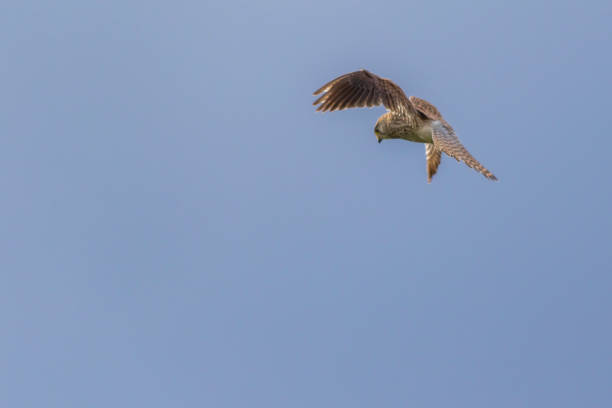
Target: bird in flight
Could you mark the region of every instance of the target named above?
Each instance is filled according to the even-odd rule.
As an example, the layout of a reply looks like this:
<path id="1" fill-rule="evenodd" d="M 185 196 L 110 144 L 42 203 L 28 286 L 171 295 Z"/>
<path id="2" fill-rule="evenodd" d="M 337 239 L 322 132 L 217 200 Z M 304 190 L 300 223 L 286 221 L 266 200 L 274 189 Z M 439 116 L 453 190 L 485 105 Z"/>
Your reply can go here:
<path id="1" fill-rule="evenodd" d="M 313 94 L 322 94 L 312 105 L 318 105 L 316 111 L 329 112 L 357 107 L 370 107 L 383 104 L 388 111 L 377 119 L 374 131 L 379 143 L 386 139 L 402 139 L 425 144 L 428 184 L 436 172 L 441 161 L 442 152 L 460 161 L 484 175 L 487 179 L 498 180 L 495 176 L 475 159 L 460 142 L 453 129 L 444 119 L 435 106 L 424 100 L 413 96 L 407 97 L 401 88 L 389 79 L 382 78 L 366 70 L 361 70 L 340 76 L 324 85 Z"/>

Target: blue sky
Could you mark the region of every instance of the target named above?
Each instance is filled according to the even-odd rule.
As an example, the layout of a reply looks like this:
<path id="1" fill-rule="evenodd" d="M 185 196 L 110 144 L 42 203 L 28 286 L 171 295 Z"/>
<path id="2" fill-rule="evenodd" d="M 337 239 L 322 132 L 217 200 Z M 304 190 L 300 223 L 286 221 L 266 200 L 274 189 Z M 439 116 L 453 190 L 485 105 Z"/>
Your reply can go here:
<path id="1" fill-rule="evenodd" d="M 610 119 L 612 6 L 611 2 L 404 2 L 177 2 L 8 2 L 0 16 L 1 73 L 3 86 L 0 159 L 2 284 L 0 288 L 1 355 L 0 405 L 10 407 L 406 407 L 607 406 L 611 405 L 612 329 L 610 325 L 612 200 Z M 423 145 L 400 141 L 377 143 L 372 129 L 383 108 L 314 114 L 312 92 L 331 78 L 364 67 L 437 105 L 472 154 L 500 178 L 496 184 L 446 156 L 432 184 L 427 185 Z"/>

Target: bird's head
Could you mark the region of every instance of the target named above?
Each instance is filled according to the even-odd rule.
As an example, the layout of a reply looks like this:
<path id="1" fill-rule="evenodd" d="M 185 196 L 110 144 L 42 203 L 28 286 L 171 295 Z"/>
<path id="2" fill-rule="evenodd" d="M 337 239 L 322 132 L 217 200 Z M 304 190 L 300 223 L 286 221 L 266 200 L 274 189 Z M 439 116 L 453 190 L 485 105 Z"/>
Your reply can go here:
<path id="1" fill-rule="evenodd" d="M 388 132 L 387 125 L 387 114 L 383 114 L 377 121 L 374 130 L 374 132 L 377 138 L 379 144 L 380 143 L 385 139 L 388 138 L 387 133 Z"/>

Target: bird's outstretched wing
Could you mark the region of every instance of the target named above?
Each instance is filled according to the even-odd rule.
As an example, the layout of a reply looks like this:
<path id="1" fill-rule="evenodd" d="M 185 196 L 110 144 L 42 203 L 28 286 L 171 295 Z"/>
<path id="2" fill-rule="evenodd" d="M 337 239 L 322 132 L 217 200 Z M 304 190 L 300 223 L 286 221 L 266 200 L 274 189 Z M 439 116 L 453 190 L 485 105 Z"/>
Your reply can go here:
<path id="1" fill-rule="evenodd" d="M 401 88 L 390 80 L 382 78 L 366 70 L 361 70 L 340 76 L 324 85 L 313 94 L 316 95 L 323 93 L 312 105 L 319 105 L 316 110 L 324 112 L 333 111 L 356 107 L 370 107 L 383 104 L 389 110 L 399 113 L 404 113 L 409 106 L 410 108 L 410 102 Z"/>
<path id="2" fill-rule="evenodd" d="M 487 179 L 496 180 L 498 179 L 487 169 L 478 162 L 467 150 L 461 143 L 450 126 L 446 126 L 443 122 L 437 120 L 432 122 L 432 136 L 435 147 L 441 150 L 448 155 L 454 158 L 458 161 L 463 161 L 467 165 L 484 175 Z"/>
<path id="3" fill-rule="evenodd" d="M 431 120 L 432 134 L 433 143 L 434 147 L 459 161 L 463 161 L 467 165 L 484 175 L 487 179 L 496 180 L 498 179 L 475 159 L 462 144 L 452 128 L 444 119 L 437 109 L 430 103 L 414 96 L 410 96 L 409 101 L 420 113 Z M 429 161 L 429 153 L 426 146 L 426 152 L 428 160 L 428 175 L 429 179 L 434 174 L 429 175 L 430 168 Z"/>

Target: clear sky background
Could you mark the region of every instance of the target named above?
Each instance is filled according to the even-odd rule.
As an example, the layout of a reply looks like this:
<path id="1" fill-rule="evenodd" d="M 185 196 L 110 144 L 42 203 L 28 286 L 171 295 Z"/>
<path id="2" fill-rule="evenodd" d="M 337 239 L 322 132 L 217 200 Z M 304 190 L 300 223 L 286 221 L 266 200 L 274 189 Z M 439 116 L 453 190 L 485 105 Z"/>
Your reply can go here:
<path id="1" fill-rule="evenodd" d="M 0 405 L 4 407 L 420 407 L 612 407 L 611 246 L 612 230 L 611 1 L 519 1 L 402 1 L 355 3 L 340 1 L 183 1 L 5 2 L 0 15 L 1 84 L 0 112 L 0 279 Z M 383 107 L 324 114 L 314 113 L 312 92 L 333 77 L 362 68 L 392 79 L 407 92 L 435 103 L 470 151 L 501 180 L 496 184 L 446 156 L 432 184 L 427 185 L 423 145 L 401 141 L 376 142 L 373 127 Z"/>

